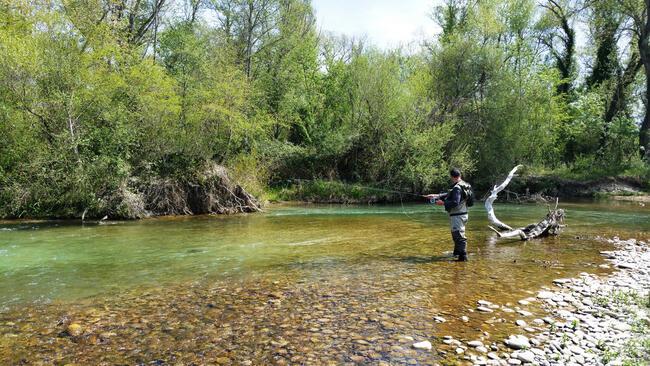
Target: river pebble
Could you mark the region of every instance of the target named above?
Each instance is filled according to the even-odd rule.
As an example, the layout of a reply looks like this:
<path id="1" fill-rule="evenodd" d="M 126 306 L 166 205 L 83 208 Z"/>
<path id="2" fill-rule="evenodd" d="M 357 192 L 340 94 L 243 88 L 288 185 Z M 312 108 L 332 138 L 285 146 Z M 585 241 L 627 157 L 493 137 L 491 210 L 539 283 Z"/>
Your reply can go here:
<path id="1" fill-rule="evenodd" d="M 630 354 L 648 352 L 642 350 L 630 351 L 629 347 L 639 347 L 632 340 L 636 338 L 650 340 L 647 334 L 636 334 L 632 322 L 636 319 L 648 317 L 648 312 L 644 307 L 642 299 L 650 297 L 650 250 L 647 243 L 634 240 L 622 241 L 617 238 L 606 240 L 616 246 L 618 250 L 600 252 L 603 256 L 621 270 L 607 277 L 602 277 L 582 272 L 579 278 L 563 278 L 552 281 L 560 289 L 554 291 L 542 290 L 537 293 L 537 298 L 542 300 L 542 307 L 562 320 L 558 321 L 550 316 L 533 320 L 534 325 L 548 328 L 540 333 L 540 340 L 534 338 L 529 340 L 520 335 L 512 335 L 503 342 L 510 348 L 516 350 L 508 361 L 510 365 L 513 358 L 524 363 L 533 363 L 544 365 L 601 366 L 604 352 L 615 355 L 625 348 L 625 354 Z M 607 365 L 621 365 L 625 363 L 625 356 L 618 356 Z M 540 332 L 530 326 L 523 329 L 533 333 Z M 523 316 L 532 315 L 521 308 L 518 313 Z M 516 325 L 525 326 L 525 320 L 517 320 Z M 613 266 L 607 265 L 600 268 L 609 268 Z M 531 342 L 536 348 L 530 348 Z"/>
<path id="2" fill-rule="evenodd" d="M 523 351 L 525 352 L 521 352 L 517 353 L 516 357 L 524 363 L 531 363 L 535 361 L 535 355 L 533 352 L 529 351 Z"/>
<path id="3" fill-rule="evenodd" d="M 413 344 L 413 348 L 419 349 L 430 350 L 432 349 L 432 344 L 428 341 L 423 341 L 421 342 L 415 343 Z"/>
<path id="4" fill-rule="evenodd" d="M 519 319 L 515 321 L 516 325 L 521 326 L 519 327 L 524 327 L 528 324 L 523 320 Z"/>
<path id="5" fill-rule="evenodd" d="M 511 335 L 504 343 L 509 347 L 513 349 L 517 350 L 525 348 L 530 348 L 530 344 L 528 338 L 522 335 Z"/>

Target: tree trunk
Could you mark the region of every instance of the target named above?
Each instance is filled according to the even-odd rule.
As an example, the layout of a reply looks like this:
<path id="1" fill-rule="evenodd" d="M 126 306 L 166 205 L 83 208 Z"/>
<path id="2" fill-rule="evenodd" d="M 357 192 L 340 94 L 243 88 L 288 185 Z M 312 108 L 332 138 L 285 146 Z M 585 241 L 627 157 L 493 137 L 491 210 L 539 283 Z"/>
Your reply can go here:
<path id="1" fill-rule="evenodd" d="M 599 153 L 602 157 L 607 153 L 605 148 L 608 143 L 608 140 L 610 125 L 614 118 L 627 107 L 629 90 L 630 86 L 634 83 L 637 74 L 641 68 L 642 63 L 637 53 L 633 52 L 623 74 L 618 77 L 609 103 L 605 112 L 604 119 L 604 127 L 599 140 Z"/>
<path id="2" fill-rule="evenodd" d="M 650 62 L 645 62 L 644 66 L 646 74 L 646 111 L 643 122 L 642 122 L 639 133 L 640 149 L 640 153 L 641 157 L 645 159 L 650 164 L 650 115 L 648 105 L 650 102 Z"/>
<path id="3" fill-rule="evenodd" d="M 643 64 L 646 78 L 646 96 L 645 105 L 646 109 L 644 119 L 641 125 L 639 133 L 640 150 L 640 154 L 642 158 L 650 159 L 650 78 L 650 46 L 649 42 L 650 32 L 650 7 L 648 4 L 649 0 L 645 0 L 645 23 L 641 25 L 639 41 L 638 40 L 640 57 Z"/>
<path id="4" fill-rule="evenodd" d="M 248 78 L 252 77 L 251 76 L 252 62 L 253 36 L 254 27 L 253 20 L 253 12 L 255 11 L 254 2 L 251 0 L 249 0 L 248 5 L 248 9 L 246 29 L 245 59 L 245 72 Z"/>
<path id="5" fill-rule="evenodd" d="M 626 107 L 627 103 L 627 94 L 629 87 L 633 84 L 637 74 L 641 68 L 642 64 L 637 53 L 635 51 L 630 57 L 628 64 L 623 73 L 617 80 L 613 94 L 604 116 L 605 122 L 608 123 L 612 121 L 616 115 Z"/>
<path id="6" fill-rule="evenodd" d="M 570 26 L 567 18 L 563 17 L 561 20 L 562 24 L 562 28 L 565 34 L 563 38 L 565 49 L 561 59 L 558 59 L 558 67 L 561 73 L 562 81 L 558 87 L 558 92 L 561 94 L 566 95 L 571 91 L 572 85 L 572 75 L 574 67 L 575 39 L 575 31 Z"/>

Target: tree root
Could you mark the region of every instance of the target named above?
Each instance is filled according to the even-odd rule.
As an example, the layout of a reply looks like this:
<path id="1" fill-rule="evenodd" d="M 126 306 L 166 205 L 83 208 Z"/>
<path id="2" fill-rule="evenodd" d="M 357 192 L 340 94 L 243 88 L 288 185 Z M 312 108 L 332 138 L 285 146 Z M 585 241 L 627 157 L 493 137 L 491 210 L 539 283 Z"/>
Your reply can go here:
<path id="1" fill-rule="evenodd" d="M 260 202 L 242 187 L 232 182 L 225 167 L 215 164 L 211 164 L 195 176 L 186 178 L 152 178 L 145 182 L 134 182 L 124 185 L 113 200 L 118 201 L 113 205 L 118 208 L 110 216 L 124 218 L 140 218 L 152 216 L 171 215 L 218 214 L 229 214 L 258 212 L 262 210 Z"/>

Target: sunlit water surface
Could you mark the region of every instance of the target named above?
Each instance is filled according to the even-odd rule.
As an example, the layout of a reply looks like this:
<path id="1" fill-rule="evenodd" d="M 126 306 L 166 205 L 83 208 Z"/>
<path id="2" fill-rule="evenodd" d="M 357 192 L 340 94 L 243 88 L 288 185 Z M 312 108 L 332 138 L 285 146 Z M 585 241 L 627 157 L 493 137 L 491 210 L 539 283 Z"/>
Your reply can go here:
<path id="1" fill-rule="evenodd" d="M 607 273 L 598 251 L 612 249 L 598 237 L 650 239 L 650 209 L 635 203 L 562 203 L 568 226 L 561 236 L 524 242 L 499 239 L 488 229 L 485 211 L 479 206 L 472 208 L 468 228 L 470 262 L 454 263 L 448 255 L 452 248 L 447 215 L 439 208 L 425 203 L 383 206 L 273 205 L 264 213 L 255 215 L 160 218 L 129 222 L 109 222 L 104 224 L 1 222 L 0 228 L 0 338 L 0 359 L 10 362 L 48 360 L 62 363 L 82 360 L 101 363 L 173 362 L 274 363 L 376 362 L 383 361 L 427 364 L 448 356 L 441 351 L 427 354 L 410 349 L 401 336 L 430 339 L 446 334 L 472 339 L 487 331 L 498 334 L 513 330 L 506 325 L 495 326 L 488 315 L 472 313 L 478 298 L 503 304 L 527 297 L 556 278 L 575 276 L 581 272 Z M 540 221 L 547 211 L 546 205 L 496 204 L 498 218 L 514 227 Z M 66 325 L 76 319 L 83 324 L 84 333 L 74 338 L 65 333 Z M 135 319 L 157 325 L 151 328 L 124 327 Z M 473 319 L 465 324 L 456 319 L 465 314 Z M 434 323 L 433 316 L 445 316 L 446 323 Z M 190 350 L 207 346 L 202 354 Z M 91 343 L 96 353 L 88 351 Z"/>

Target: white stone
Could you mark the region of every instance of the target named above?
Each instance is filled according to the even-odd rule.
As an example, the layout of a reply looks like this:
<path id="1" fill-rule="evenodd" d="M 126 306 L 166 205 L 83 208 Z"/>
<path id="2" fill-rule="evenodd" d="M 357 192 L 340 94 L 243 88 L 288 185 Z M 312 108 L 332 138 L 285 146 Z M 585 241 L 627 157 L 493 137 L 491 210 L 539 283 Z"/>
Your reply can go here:
<path id="1" fill-rule="evenodd" d="M 620 322 L 617 322 L 613 324 L 613 328 L 620 331 L 629 331 L 631 330 L 631 326 L 628 324 Z"/>
<path id="2" fill-rule="evenodd" d="M 467 345 L 471 347 L 477 347 L 484 346 L 483 342 L 479 341 L 480 340 L 477 340 L 473 341 L 467 342 Z"/>
<path id="3" fill-rule="evenodd" d="M 553 297 L 554 295 L 554 293 L 547 291 L 540 291 L 537 296 L 540 299 L 549 299 Z"/>
<path id="4" fill-rule="evenodd" d="M 414 343 L 413 346 L 414 348 L 419 349 L 431 350 L 432 348 L 432 344 L 428 341 L 421 341 L 423 342 Z"/>
<path id="5" fill-rule="evenodd" d="M 542 350 L 538 348 L 532 348 L 531 351 L 535 354 L 539 356 L 545 356 L 545 352 Z"/>
<path id="6" fill-rule="evenodd" d="M 517 354 L 517 358 L 523 362 L 526 363 L 531 363 L 535 361 L 535 355 L 530 351 L 525 351 Z"/>
<path id="7" fill-rule="evenodd" d="M 524 327 L 528 324 L 523 320 L 519 319 L 515 321 L 516 325 L 521 326 L 519 327 Z"/>
<path id="8" fill-rule="evenodd" d="M 544 319 L 543 317 L 543 321 L 546 323 L 551 325 L 556 323 L 557 322 L 553 319 L 549 317 L 545 317 Z"/>
<path id="9" fill-rule="evenodd" d="M 504 343 L 509 347 L 516 350 L 526 348 L 530 348 L 530 344 L 528 338 L 522 335 L 511 335 Z"/>
<path id="10" fill-rule="evenodd" d="M 584 353 L 584 350 L 580 347 L 573 345 L 572 345 L 568 347 L 568 348 L 571 353 L 580 355 L 580 354 Z"/>

